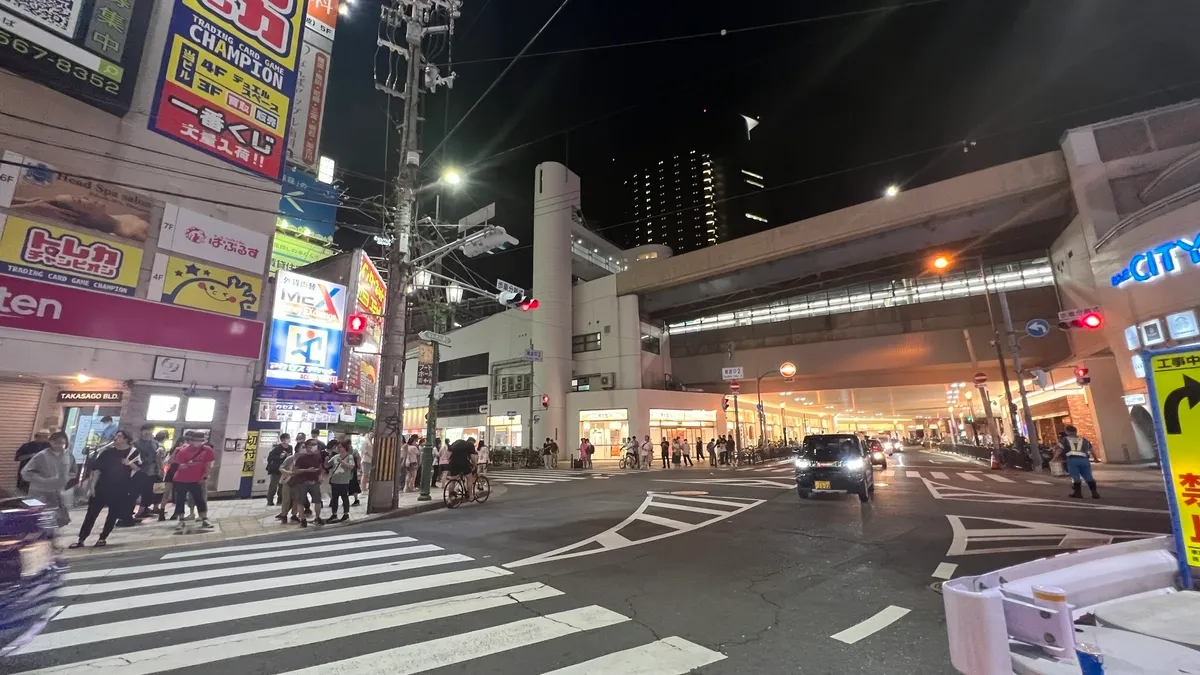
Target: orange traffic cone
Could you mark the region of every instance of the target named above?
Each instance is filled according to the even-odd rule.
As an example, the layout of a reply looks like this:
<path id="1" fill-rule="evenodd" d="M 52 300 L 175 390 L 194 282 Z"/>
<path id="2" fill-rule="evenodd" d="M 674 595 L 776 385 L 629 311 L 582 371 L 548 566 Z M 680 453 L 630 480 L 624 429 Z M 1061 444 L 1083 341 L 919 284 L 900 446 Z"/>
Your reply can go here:
<path id="1" fill-rule="evenodd" d="M 999 470 L 1000 466 L 997 458 L 994 452 L 991 452 L 991 459 L 990 464 L 992 470 Z"/>

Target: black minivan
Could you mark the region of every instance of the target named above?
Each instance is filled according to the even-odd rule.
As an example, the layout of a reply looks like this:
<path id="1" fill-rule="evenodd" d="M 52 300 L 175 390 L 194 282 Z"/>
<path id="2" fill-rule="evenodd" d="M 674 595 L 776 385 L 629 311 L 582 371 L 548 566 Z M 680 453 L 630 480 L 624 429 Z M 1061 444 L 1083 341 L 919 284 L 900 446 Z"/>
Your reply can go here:
<path id="1" fill-rule="evenodd" d="M 795 459 L 797 489 L 800 497 L 807 500 L 814 492 L 820 493 L 827 492 L 857 494 L 862 502 L 867 502 L 875 489 L 873 469 L 870 455 L 861 438 L 854 434 L 826 434 L 806 436 L 801 448 Z"/>

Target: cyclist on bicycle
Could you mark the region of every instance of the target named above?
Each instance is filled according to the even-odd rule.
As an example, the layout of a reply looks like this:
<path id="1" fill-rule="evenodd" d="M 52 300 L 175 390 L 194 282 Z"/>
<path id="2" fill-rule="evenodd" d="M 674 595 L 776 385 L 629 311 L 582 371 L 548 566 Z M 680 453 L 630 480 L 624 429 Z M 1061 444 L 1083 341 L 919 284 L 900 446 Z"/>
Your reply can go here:
<path id="1" fill-rule="evenodd" d="M 449 445 L 449 475 L 453 478 L 466 476 L 468 498 L 474 499 L 475 476 L 474 469 L 477 453 L 475 439 L 472 437 L 465 440 L 460 439 Z"/>

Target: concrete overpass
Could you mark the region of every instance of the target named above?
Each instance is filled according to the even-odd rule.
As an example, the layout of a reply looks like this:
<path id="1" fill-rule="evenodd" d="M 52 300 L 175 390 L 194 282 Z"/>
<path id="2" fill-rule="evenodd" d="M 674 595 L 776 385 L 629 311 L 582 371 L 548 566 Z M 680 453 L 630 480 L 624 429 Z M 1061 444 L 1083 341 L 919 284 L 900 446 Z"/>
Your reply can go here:
<path id="1" fill-rule="evenodd" d="M 861 204 L 664 260 L 639 261 L 617 276 L 618 295 L 637 294 L 643 315 L 657 320 L 678 320 L 715 307 L 735 308 L 796 292 L 798 287 L 825 287 L 864 278 L 864 266 L 898 265 L 921 258 L 933 249 L 970 250 L 990 259 L 1046 250 L 1064 228 L 1073 209 L 1068 176 L 1062 154 L 1056 151 L 905 191 L 894 197 Z"/>

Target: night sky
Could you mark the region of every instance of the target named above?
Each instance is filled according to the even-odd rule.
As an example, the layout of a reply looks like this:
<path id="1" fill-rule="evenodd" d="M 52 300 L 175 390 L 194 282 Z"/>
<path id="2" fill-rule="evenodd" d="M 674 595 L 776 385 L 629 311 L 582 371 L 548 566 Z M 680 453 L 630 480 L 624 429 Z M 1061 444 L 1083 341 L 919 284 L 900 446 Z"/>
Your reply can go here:
<path id="1" fill-rule="evenodd" d="M 530 50 L 531 54 L 702 34 L 706 37 L 522 59 L 426 166 L 432 177 L 446 163 L 466 168 L 470 186 L 443 202 L 443 216 L 454 219 L 495 200 L 499 223 L 526 245 L 530 240 L 534 166 L 543 161 L 565 162 L 583 179 L 583 209 L 593 229 L 620 227 L 625 212 L 620 182 L 647 163 L 687 147 L 750 156 L 771 190 L 774 222 L 782 224 L 875 198 L 889 182 L 911 187 L 1054 149 L 1067 128 L 1200 96 L 1200 1 L 1173 0 L 778 0 L 753 3 L 641 0 L 573 0 Z M 387 97 L 372 87 L 379 0 L 357 0 L 354 15 L 338 24 L 322 150 L 349 172 L 340 177 L 353 198 L 380 195 L 397 165 L 394 132 L 385 152 Z M 448 96 L 444 90 L 429 98 L 423 147 L 430 151 L 446 134 L 446 103 L 452 127 L 508 64 L 503 58 L 516 55 L 562 0 L 467 0 L 452 48 L 459 80 Z M 532 250 L 525 246 L 470 263 L 485 278 L 529 284 Z M 746 142 L 740 114 L 761 117 L 761 125 Z M 344 207 L 338 219 L 368 225 L 373 221 Z M 355 234 L 342 230 L 342 245 L 356 245 Z M 434 61 L 445 64 L 450 54 L 444 50 Z"/>

